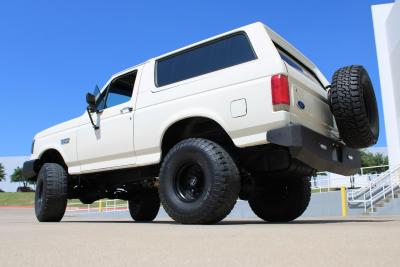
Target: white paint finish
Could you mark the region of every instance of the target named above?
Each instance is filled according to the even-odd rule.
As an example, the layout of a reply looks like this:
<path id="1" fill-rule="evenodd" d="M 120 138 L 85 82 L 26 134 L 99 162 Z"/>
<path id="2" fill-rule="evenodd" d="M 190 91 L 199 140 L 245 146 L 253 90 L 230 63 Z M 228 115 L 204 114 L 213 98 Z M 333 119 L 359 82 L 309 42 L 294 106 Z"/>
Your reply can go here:
<path id="1" fill-rule="evenodd" d="M 134 67 L 112 76 L 101 90 L 104 90 L 110 82 L 119 76 L 125 74 L 134 70 L 138 71 L 136 78 L 135 86 L 132 99 L 128 102 L 109 108 L 98 114 L 92 113 L 94 120 L 101 128 L 95 131 L 91 125 L 87 112 L 83 113 L 80 117 L 60 124 L 45 130 L 35 136 L 35 147 L 34 152 L 31 156 L 32 159 L 40 158 L 43 153 L 49 149 L 54 149 L 60 152 L 66 163 L 70 174 L 76 174 L 111 168 L 120 168 L 133 166 L 135 163 L 135 159 L 133 139 L 133 120 L 134 112 L 129 112 L 123 108 L 130 107 L 135 108 L 138 90 L 140 82 L 141 66 Z M 61 144 L 61 140 L 68 137 L 71 141 L 67 144 Z"/>
<path id="2" fill-rule="evenodd" d="M 77 145 L 76 138 L 76 129 L 84 124 L 85 113 L 83 115 L 77 118 L 55 126 L 48 129 L 40 133 L 35 137 L 35 141 L 34 152 L 31 156 L 32 159 L 36 159 L 41 157 L 47 150 L 54 149 L 60 153 L 68 167 L 78 166 L 78 161 L 76 149 Z M 68 144 L 61 144 L 61 140 L 66 139 L 67 137 L 70 140 Z M 65 130 L 61 129 L 65 126 Z M 77 125 L 74 128 L 73 125 Z"/>
<path id="3" fill-rule="evenodd" d="M 400 51 L 400 33 L 399 29 L 400 21 L 400 2 L 397 0 L 394 4 L 372 5 L 372 11 L 377 52 L 382 96 L 384 115 L 384 119 L 386 127 L 387 146 L 388 150 L 389 162 L 392 168 L 400 164 L 400 106 L 397 104 L 400 103 Z"/>
<path id="4" fill-rule="evenodd" d="M 327 99 L 327 93 L 321 85 L 312 80 L 299 71 L 288 64 L 285 64 L 287 68 L 288 72 L 290 91 L 290 104 L 291 122 L 304 125 L 311 129 L 324 135 L 333 137 L 330 133 L 336 129 L 334 129 L 333 120 L 333 116 L 330 111 Z M 305 106 L 305 109 L 301 109 L 297 106 L 299 101 L 303 102 Z"/>
<path id="5" fill-rule="evenodd" d="M 121 113 L 121 110 L 127 106 L 131 107 L 131 102 L 130 102 L 105 109 L 102 113 L 97 114 L 93 114 L 94 119 L 99 127 L 98 131 L 94 129 L 91 124 L 87 124 L 77 129 L 77 151 L 79 163 L 81 164 L 81 171 L 84 172 L 90 170 L 112 167 L 116 164 L 115 160 L 120 159 L 129 158 L 128 163 L 134 164 L 133 127 L 133 113 L 129 112 Z"/>
<path id="6" fill-rule="evenodd" d="M 230 108 L 231 112 L 231 116 L 234 118 L 245 116 L 247 113 L 247 106 L 246 99 L 242 98 L 242 99 L 235 100 L 231 102 L 231 106 Z"/>
<path id="7" fill-rule="evenodd" d="M 134 121 L 133 119 L 137 93 L 139 89 L 140 82 L 141 66 L 128 72 L 137 71 L 137 73 L 132 97 L 129 101 L 106 109 L 100 113 L 92 113 L 93 118 L 99 129 L 95 130 L 89 122 L 77 129 L 77 154 L 82 173 L 89 172 L 96 170 L 110 169 L 114 168 L 134 166 L 135 162 L 134 141 Z"/>
<path id="8" fill-rule="evenodd" d="M 93 114 L 100 129 L 95 132 L 86 113 L 74 120 L 53 127 L 40 133 L 36 137 L 35 152 L 31 158 L 38 158 L 48 148 L 58 149 L 64 158 L 71 174 L 75 174 L 154 164 L 160 162 L 162 137 L 168 128 L 176 122 L 191 117 L 204 117 L 215 121 L 226 131 L 236 146 L 243 147 L 266 144 L 266 134 L 269 130 L 285 126 L 297 118 L 299 122 L 314 130 L 329 136 L 328 125 L 332 125 L 323 102 L 327 94 L 323 89 L 301 77 L 293 78 L 297 85 L 308 88 L 306 100 L 311 105 L 318 105 L 315 110 L 319 111 L 313 121 L 306 119 L 299 114 L 291 116 L 289 112 L 282 111 L 274 112 L 271 97 L 271 76 L 277 74 L 291 75 L 279 55 L 273 42 L 278 43 L 298 58 L 318 75 L 325 85 L 327 81 L 314 64 L 281 37 L 261 23 L 254 23 L 171 52 L 167 55 L 234 32 L 244 31 L 250 40 L 256 55 L 257 59 L 161 87 L 156 87 L 154 79 L 155 61 L 165 55 L 152 59 L 141 65 L 127 69 L 112 76 L 102 90 L 115 78 L 135 69 L 139 70 L 132 100 L 127 103 L 112 107 L 99 114 Z M 134 112 L 120 113 L 121 109 L 132 106 Z M 70 138 L 70 144 L 61 145 L 62 138 Z"/>
<path id="9" fill-rule="evenodd" d="M 264 26 L 267 31 L 270 38 L 276 43 L 283 48 L 292 55 L 298 59 L 305 65 L 315 73 L 324 86 L 325 87 L 330 84 L 328 80 L 326 78 L 312 61 L 310 60 L 292 45 L 282 37 L 278 34 L 268 27 L 264 25 Z"/>

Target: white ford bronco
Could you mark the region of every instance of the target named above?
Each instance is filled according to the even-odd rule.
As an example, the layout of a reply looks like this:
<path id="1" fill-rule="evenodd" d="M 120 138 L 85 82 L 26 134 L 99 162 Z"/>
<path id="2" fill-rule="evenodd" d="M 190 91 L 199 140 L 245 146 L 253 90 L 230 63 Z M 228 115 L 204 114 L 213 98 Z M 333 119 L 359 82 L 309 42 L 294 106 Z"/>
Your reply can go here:
<path id="1" fill-rule="evenodd" d="M 253 23 L 152 59 L 116 74 L 98 91 L 85 97 L 89 107 L 81 116 L 38 133 L 33 140 L 31 159 L 23 164 L 23 174 L 27 177 L 36 177 L 35 213 L 39 221 L 60 221 L 63 217 L 68 199 L 77 198 L 86 204 L 104 198 L 128 200 L 131 217 L 137 221 L 151 221 L 156 217 L 161 204 L 171 218 L 183 224 L 204 224 L 215 223 L 225 218 L 233 208 L 238 198 L 248 201 L 253 212 L 265 221 L 282 222 L 294 220 L 302 214 L 309 203 L 311 192 L 309 179 L 319 171 L 328 171 L 345 175 L 355 174 L 360 166 L 359 149 L 375 144 L 379 134 L 377 104 L 369 76 L 363 66 L 353 65 L 336 70 L 331 84 L 313 63 L 280 36 L 261 23 Z"/>

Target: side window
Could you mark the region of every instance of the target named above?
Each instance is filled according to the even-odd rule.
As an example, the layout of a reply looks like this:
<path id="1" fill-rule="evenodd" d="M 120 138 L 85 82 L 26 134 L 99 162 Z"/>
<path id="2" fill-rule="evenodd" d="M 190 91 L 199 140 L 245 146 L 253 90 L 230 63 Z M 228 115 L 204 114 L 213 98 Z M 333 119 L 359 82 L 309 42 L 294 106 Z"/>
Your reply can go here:
<path id="1" fill-rule="evenodd" d="M 198 46 L 165 58 L 157 60 L 156 65 L 156 86 L 163 86 L 218 70 L 256 59 L 256 56 L 250 43 L 247 37 L 244 33 L 237 33 Z"/>
<path id="2" fill-rule="evenodd" d="M 276 45 L 277 47 L 278 52 L 281 58 L 281 59 L 294 68 L 302 73 L 310 79 L 319 84 L 323 87 L 322 83 L 320 82 L 314 73 L 302 64 L 292 56 L 287 53 L 281 49 Z"/>
<path id="3" fill-rule="evenodd" d="M 111 82 L 98 98 L 96 102 L 97 110 L 102 110 L 114 106 L 127 102 L 131 99 L 135 82 L 137 72 L 135 71 L 130 73 L 123 75 L 111 81 Z"/>

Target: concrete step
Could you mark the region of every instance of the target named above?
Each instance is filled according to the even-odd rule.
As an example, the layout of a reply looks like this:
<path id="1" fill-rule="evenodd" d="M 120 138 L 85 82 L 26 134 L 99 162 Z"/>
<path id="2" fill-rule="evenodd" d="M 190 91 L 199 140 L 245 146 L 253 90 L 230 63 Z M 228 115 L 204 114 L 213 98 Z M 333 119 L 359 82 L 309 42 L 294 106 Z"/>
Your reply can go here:
<path id="1" fill-rule="evenodd" d="M 375 208 L 372 209 L 372 211 L 370 207 L 369 209 L 368 207 L 367 212 L 364 212 L 359 215 L 366 216 L 372 215 L 378 210 Z"/>
<path id="2" fill-rule="evenodd" d="M 377 211 L 377 208 L 373 207 L 375 208 L 370 209 L 372 208 L 368 208 L 367 211 L 368 213 L 372 213 Z"/>

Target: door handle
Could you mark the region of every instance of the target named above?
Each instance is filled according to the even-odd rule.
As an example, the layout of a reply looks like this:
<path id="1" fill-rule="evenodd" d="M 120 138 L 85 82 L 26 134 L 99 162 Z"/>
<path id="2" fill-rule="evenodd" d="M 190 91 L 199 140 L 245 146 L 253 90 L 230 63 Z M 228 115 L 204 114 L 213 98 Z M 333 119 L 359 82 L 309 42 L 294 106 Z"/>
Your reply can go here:
<path id="1" fill-rule="evenodd" d="M 133 110 L 133 108 L 131 107 L 125 107 L 120 110 L 121 113 L 132 112 Z"/>

